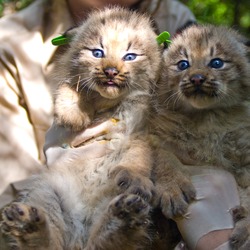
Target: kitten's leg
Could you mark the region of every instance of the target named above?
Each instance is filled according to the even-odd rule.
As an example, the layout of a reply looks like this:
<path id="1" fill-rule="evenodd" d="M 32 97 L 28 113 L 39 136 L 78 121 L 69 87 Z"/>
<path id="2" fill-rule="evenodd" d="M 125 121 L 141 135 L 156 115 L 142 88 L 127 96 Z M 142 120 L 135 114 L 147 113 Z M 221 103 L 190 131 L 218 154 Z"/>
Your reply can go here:
<path id="1" fill-rule="evenodd" d="M 138 195 L 144 199 L 146 201 L 151 201 L 154 196 L 155 192 L 153 183 L 150 179 L 150 176 L 145 176 L 130 170 L 123 166 L 117 166 L 115 171 L 113 171 L 111 177 L 115 182 L 121 193 L 134 194 Z"/>
<path id="2" fill-rule="evenodd" d="M 85 250 L 113 250 L 122 249 L 126 250 L 141 249 L 145 249 L 145 245 L 149 244 L 150 238 L 148 233 L 149 219 L 149 212 L 150 208 L 147 202 L 146 202 L 139 196 L 131 194 L 121 194 L 112 200 L 106 212 L 102 217 L 102 218 L 93 228 L 86 247 Z"/>
<path id="3" fill-rule="evenodd" d="M 232 234 L 230 238 L 230 244 L 232 248 L 232 249 L 239 250 L 246 250 L 250 249 L 250 216 L 248 212 L 244 207 L 240 206 L 233 208 L 232 212 L 235 224 L 235 227 Z"/>
<path id="4" fill-rule="evenodd" d="M 231 245 L 233 249 L 242 250 L 246 250 L 250 249 L 250 197 L 250 187 L 246 187 L 248 188 L 239 188 L 241 204 L 241 206 L 236 206 L 236 207 L 232 209 L 232 213 L 235 224 L 235 226 L 232 234 L 230 240 Z"/>
<path id="5" fill-rule="evenodd" d="M 78 131 L 87 127 L 91 122 L 93 117 L 94 111 L 92 107 L 87 102 L 83 92 L 80 93 L 73 89 L 67 84 L 62 84 L 58 86 L 57 93 L 55 100 L 55 115 L 54 120 L 56 124 L 61 125 L 65 125 L 69 127 L 74 131 Z"/>
<path id="6" fill-rule="evenodd" d="M 249 126 L 237 131 L 236 129 L 237 133 L 229 134 L 233 137 L 228 138 L 233 143 L 233 147 L 229 149 L 230 154 L 234 157 L 240 162 L 240 166 L 234 169 L 235 172 L 234 175 L 238 184 L 239 184 L 238 188 L 240 196 L 240 206 L 235 207 L 232 211 L 233 216 L 235 225 L 230 241 L 231 245 L 233 249 L 242 250 L 246 250 L 250 249 L 250 132 L 249 134 L 250 128 Z M 235 147 L 237 150 L 237 155 L 235 152 Z"/>
<path id="7" fill-rule="evenodd" d="M 23 203 L 15 202 L 8 206 L 3 209 L 2 216 L 2 220 L 0 226 L 3 239 L 2 240 L 6 242 L 7 249 L 44 249 L 49 247 L 49 231 L 47 227 L 46 218 L 45 214 L 42 209 L 38 209 Z"/>
<path id="8" fill-rule="evenodd" d="M 159 149 L 156 156 L 156 164 L 153 170 L 153 181 L 154 179 L 159 205 L 161 208 L 163 213 L 167 218 L 171 218 L 185 214 L 188 208 L 190 202 L 194 200 L 196 195 L 195 189 L 189 177 L 181 172 L 183 164 L 171 153 L 167 152 L 164 150 Z"/>
<path id="9" fill-rule="evenodd" d="M 118 165 L 111 169 L 110 174 L 111 179 L 113 179 L 115 183 L 118 188 L 120 193 L 130 193 L 139 195 L 148 202 L 153 198 L 155 193 L 154 186 L 153 182 L 151 181 L 152 161 L 152 151 L 147 142 L 140 139 L 133 139 L 128 142 L 124 147 L 121 153 L 123 156 L 122 160 L 120 161 Z"/>

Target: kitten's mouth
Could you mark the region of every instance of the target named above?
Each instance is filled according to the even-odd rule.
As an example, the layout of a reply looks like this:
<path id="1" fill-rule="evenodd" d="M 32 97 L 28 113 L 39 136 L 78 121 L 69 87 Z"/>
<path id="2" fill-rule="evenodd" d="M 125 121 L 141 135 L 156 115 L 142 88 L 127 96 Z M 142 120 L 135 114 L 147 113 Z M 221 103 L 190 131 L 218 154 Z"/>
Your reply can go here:
<path id="1" fill-rule="evenodd" d="M 217 96 L 217 92 L 213 89 L 209 88 L 196 87 L 197 88 L 188 89 L 184 89 L 184 91 L 183 92 L 186 97 L 201 97 L 201 98 L 205 96 L 210 97 L 215 97 Z"/>
<path id="2" fill-rule="evenodd" d="M 102 85 L 104 85 L 110 87 L 119 87 L 113 80 L 109 80 Z"/>
<path id="3" fill-rule="evenodd" d="M 197 96 L 201 96 L 201 97 L 206 95 L 208 94 L 204 91 L 200 89 L 196 89 L 193 91 L 185 91 L 184 93 L 186 97 Z"/>
<path id="4" fill-rule="evenodd" d="M 119 88 L 125 87 L 121 84 L 119 84 L 115 82 L 111 79 L 109 80 L 101 83 L 101 85 L 103 85 L 104 87 Z"/>

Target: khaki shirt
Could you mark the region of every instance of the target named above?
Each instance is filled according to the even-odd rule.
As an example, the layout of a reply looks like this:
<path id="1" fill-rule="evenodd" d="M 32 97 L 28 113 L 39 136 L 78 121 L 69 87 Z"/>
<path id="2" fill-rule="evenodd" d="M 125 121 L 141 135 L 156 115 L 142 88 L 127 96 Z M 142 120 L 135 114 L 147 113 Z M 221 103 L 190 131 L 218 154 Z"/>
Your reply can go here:
<path id="1" fill-rule="evenodd" d="M 45 133 L 52 123 L 53 103 L 52 93 L 55 87 L 50 80 L 50 73 L 54 65 L 53 60 L 57 48 L 51 44 L 51 39 L 61 34 L 74 24 L 64 0 L 56 0 L 52 3 L 47 0 L 37 0 L 24 10 L 0 19 L 0 193 L 11 183 L 25 179 L 33 173 L 37 173 L 42 169 L 45 162 L 43 151 Z M 173 36 L 177 29 L 183 26 L 189 21 L 194 21 L 195 19 L 193 15 L 187 7 L 176 1 L 163 0 L 157 13 L 155 19 L 160 31 L 168 30 Z M 22 182 L 11 184 L 8 188 L 10 193 L 23 186 Z M 10 199 L 6 195 L 4 203 L 0 201 L 0 206 Z M 154 8 L 157 1 L 153 0 L 151 8 Z"/>

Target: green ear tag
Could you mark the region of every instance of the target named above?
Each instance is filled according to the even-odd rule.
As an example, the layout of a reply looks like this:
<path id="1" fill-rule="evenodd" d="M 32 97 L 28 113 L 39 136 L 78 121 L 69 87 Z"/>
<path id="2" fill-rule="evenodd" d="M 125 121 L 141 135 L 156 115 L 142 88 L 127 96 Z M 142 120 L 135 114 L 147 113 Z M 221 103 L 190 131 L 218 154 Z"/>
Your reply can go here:
<path id="1" fill-rule="evenodd" d="M 53 39 L 51 40 L 53 41 L 51 41 L 54 46 L 58 46 L 68 44 L 70 42 L 70 38 L 64 35 L 62 35 L 57 37 Z"/>
<path id="2" fill-rule="evenodd" d="M 157 37 L 156 39 L 159 45 L 160 44 L 161 44 L 165 42 L 169 44 L 171 43 L 170 37 L 170 33 L 166 31 L 163 31 L 165 32 L 160 33 Z"/>

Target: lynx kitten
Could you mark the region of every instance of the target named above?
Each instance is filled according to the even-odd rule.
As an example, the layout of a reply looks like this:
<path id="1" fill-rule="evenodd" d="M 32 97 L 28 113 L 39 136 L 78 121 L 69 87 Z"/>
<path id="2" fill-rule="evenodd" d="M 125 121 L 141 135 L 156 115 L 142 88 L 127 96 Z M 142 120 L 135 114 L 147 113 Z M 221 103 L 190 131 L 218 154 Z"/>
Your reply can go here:
<path id="1" fill-rule="evenodd" d="M 160 182 L 171 176 L 171 183 L 176 183 L 175 178 L 184 174 L 185 178 L 193 174 L 199 169 L 211 166 L 224 169 L 232 173 L 237 181 L 242 207 L 238 207 L 233 210 L 236 223 L 231 242 L 235 249 L 250 249 L 250 218 L 247 214 L 250 210 L 250 85 L 249 42 L 235 31 L 224 27 L 217 27 L 210 25 L 201 26 L 193 25 L 175 38 L 169 48 L 164 53 L 164 67 L 158 91 L 158 112 L 157 117 L 154 121 L 154 127 L 164 146 L 169 152 L 167 176 L 164 177 L 164 170 L 158 173 Z M 171 197 L 177 214 L 185 204 L 185 192 L 181 192 L 184 187 L 179 187 L 179 192 Z M 169 208 L 163 204 L 163 211 L 169 215 Z M 168 189 L 160 191 L 167 193 Z"/>
<path id="2" fill-rule="evenodd" d="M 149 105 L 151 94 L 157 80 L 161 57 L 161 50 L 156 41 L 156 35 L 152 28 L 150 19 L 144 15 L 117 8 L 93 12 L 83 24 L 67 33 L 71 40 L 65 54 L 60 57 L 56 75 L 60 82 L 55 99 L 55 124 L 68 127 L 75 131 L 82 130 L 99 122 L 103 119 L 114 119 L 121 128 L 118 133 L 112 133 L 112 127 L 97 136 L 111 140 L 117 139 L 116 149 L 103 157 L 86 162 L 83 157 L 71 162 L 52 167 L 44 174 L 34 177 L 33 185 L 27 190 L 23 190 L 17 201 L 4 208 L 2 214 L 3 220 L 1 224 L 2 239 L 7 249 L 67 249 L 71 250 L 76 249 L 144 249 L 151 246 L 153 231 L 149 233 L 150 209 L 150 202 L 153 192 L 153 184 L 150 179 L 152 162 L 150 149 L 143 135 L 147 132 L 146 120 L 149 112 Z"/>

